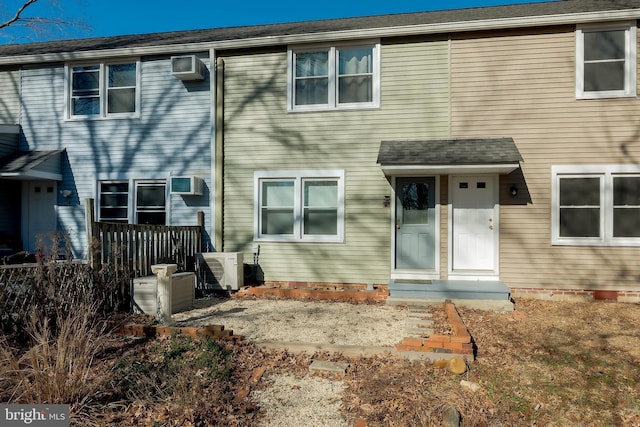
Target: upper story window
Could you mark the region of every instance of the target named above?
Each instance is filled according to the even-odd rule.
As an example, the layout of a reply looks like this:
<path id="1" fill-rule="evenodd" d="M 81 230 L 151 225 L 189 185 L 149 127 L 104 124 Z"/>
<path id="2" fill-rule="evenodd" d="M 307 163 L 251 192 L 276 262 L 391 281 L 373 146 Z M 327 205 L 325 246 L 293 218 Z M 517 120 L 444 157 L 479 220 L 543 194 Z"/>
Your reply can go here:
<path id="1" fill-rule="evenodd" d="M 640 246 L 640 167 L 634 166 L 599 165 L 593 166 L 553 166 L 552 208 L 552 240 L 555 245 L 599 245 L 622 246 Z"/>
<path id="2" fill-rule="evenodd" d="M 289 49 L 288 72 L 288 107 L 290 111 L 310 111 L 326 109 L 353 108 L 373 108 L 379 106 L 379 82 L 380 78 L 379 67 L 379 44 L 347 45 L 295 48 Z"/>
<path id="3" fill-rule="evenodd" d="M 576 97 L 581 98 L 625 97 L 636 96 L 636 22 L 621 26 L 606 27 L 598 26 L 594 27 L 586 26 L 577 30 L 577 64 Z"/>
<path id="4" fill-rule="evenodd" d="M 68 91 L 67 118 L 86 118 L 127 117 L 136 116 L 139 112 L 139 62 L 124 62 L 122 63 L 107 63 L 80 65 L 68 65 L 67 69 L 68 83 Z"/>

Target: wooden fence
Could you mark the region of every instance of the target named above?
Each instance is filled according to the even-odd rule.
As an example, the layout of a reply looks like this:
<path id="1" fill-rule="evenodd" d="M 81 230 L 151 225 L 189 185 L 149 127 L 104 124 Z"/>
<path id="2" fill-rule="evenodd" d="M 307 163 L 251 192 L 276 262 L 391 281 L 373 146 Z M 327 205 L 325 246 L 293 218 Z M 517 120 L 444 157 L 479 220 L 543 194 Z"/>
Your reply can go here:
<path id="1" fill-rule="evenodd" d="M 203 234 L 201 226 L 172 226 L 129 224 L 101 222 L 92 222 L 93 247 L 91 251 L 90 262 L 95 265 L 110 262 L 116 265 L 127 265 L 133 277 L 152 275 L 151 265 L 165 263 L 174 263 L 178 265 L 178 271 L 194 271 L 194 264 L 195 254 L 202 251 L 202 240 Z"/>

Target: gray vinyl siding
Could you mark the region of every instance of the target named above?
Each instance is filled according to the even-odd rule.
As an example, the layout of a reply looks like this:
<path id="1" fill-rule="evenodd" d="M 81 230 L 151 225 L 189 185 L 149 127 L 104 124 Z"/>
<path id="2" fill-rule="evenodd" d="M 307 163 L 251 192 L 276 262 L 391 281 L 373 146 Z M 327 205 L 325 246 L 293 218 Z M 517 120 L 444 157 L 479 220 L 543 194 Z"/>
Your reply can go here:
<path id="1" fill-rule="evenodd" d="M 618 247 L 552 246 L 551 241 L 551 166 L 557 165 L 602 164 L 640 164 L 640 142 L 637 116 L 640 109 L 640 102 L 637 98 L 584 100 L 575 100 L 575 35 L 573 26 L 523 33 L 513 32 L 498 34 L 494 37 L 475 37 L 455 39 L 452 45 L 452 127 L 454 136 L 488 136 L 501 135 L 513 137 L 524 158 L 522 174 L 516 173 L 501 177 L 500 235 L 500 276 L 509 286 L 528 288 L 638 289 L 640 247 Z M 513 182 L 519 186 L 519 195 L 515 198 L 508 195 L 508 188 Z"/>
<path id="2" fill-rule="evenodd" d="M 209 80 L 185 83 L 170 76 L 170 62 L 168 58 L 141 60 L 141 105 L 139 118 L 130 118 L 91 120 L 64 120 L 65 96 L 64 65 L 24 69 L 22 80 L 22 111 L 24 134 L 22 149 L 39 150 L 66 149 L 63 167 L 63 181 L 58 184 L 58 190 L 72 190 L 73 196 L 67 201 L 59 196 L 57 210 L 59 229 L 70 235 L 77 256 L 86 256 L 84 206 L 85 198 L 97 198 L 97 179 L 167 179 L 172 175 L 195 175 L 205 178 L 207 188 L 211 187 L 210 130 L 210 99 Z M 167 222 L 171 225 L 196 225 L 198 211 L 203 210 L 209 219 L 209 196 L 207 190 L 203 196 L 170 196 Z"/>
<path id="3" fill-rule="evenodd" d="M 449 130 L 448 79 L 448 45 L 446 41 L 387 44 L 381 46 L 381 97 L 379 109 L 298 113 L 287 113 L 287 62 L 286 51 L 229 57 L 225 57 L 224 221 L 224 251 L 244 251 L 246 259 L 251 259 L 251 248 L 254 237 L 254 171 L 339 169 L 345 171 L 345 243 L 305 243 L 261 242 L 260 264 L 268 281 L 297 281 L 331 283 L 388 283 L 391 269 L 391 208 L 383 206 L 384 196 L 392 194 L 390 185 L 376 162 L 380 141 L 387 139 L 433 138 L 446 136 Z"/>
<path id="4" fill-rule="evenodd" d="M 20 82 L 20 70 L 0 70 L 0 124 L 19 124 L 19 104 Z"/>

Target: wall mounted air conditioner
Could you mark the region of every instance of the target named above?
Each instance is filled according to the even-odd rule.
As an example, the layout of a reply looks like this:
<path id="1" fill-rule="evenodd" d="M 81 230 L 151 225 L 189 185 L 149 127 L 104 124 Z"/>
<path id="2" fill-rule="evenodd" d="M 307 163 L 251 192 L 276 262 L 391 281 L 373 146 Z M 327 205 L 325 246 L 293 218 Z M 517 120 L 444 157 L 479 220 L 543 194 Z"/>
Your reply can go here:
<path id="1" fill-rule="evenodd" d="M 171 194 L 184 195 L 202 195 L 204 186 L 203 179 L 195 176 L 171 176 Z"/>
<path id="2" fill-rule="evenodd" d="M 210 252 L 196 254 L 196 271 L 199 283 L 202 288 L 208 290 L 237 290 L 244 285 L 244 276 L 243 253 L 233 252 Z"/>
<path id="3" fill-rule="evenodd" d="M 203 80 L 205 73 L 205 67 L 203 62 L 195 55 L 186 55 L 182 56 L 171 56 L 171 73 L 173 77 L 182 80 Z"/>

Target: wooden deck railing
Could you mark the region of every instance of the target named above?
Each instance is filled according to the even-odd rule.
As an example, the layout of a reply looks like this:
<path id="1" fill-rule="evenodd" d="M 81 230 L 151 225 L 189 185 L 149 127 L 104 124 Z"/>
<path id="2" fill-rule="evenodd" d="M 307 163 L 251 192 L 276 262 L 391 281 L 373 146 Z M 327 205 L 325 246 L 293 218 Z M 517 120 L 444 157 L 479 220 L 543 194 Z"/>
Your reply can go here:
<path id="1" fill-rule="evenodd" d="M 165 263 L 174 263 L 178 265 L 178 271 L 194 271 L 194 260 L 195 254 L 202 251 L 202 240 L 203 234 L 201 226 L 172 226 L 129 224 L 102 222 L 92 222 L 93 247 L 91 258 L 93 263 L 102 263 L 111 262 L 116 265 L 127 264 L 133 276 L 138 277 L 151 275 L 151 265 Z"/>
<path id="2" fill-rule="evenodd" d="M 165 263 L 178 264 L 178 271 L 195 271 L 195 254 L 202 251 L 204 232 L 204 212 L 198 212 L 197 225 L 193 226 L 173 226 L 130 224 L 103 222 L 95 221 L 94 199 L 85 199 L 85 214 L 87 229 L 87 239 L 89 243 L 88 260 L 92 267 L 97 269 L 102 264 L 110 262 L 117 266 L 127 266 L 132 278 L 152 275 L 151 265 Z"/>

